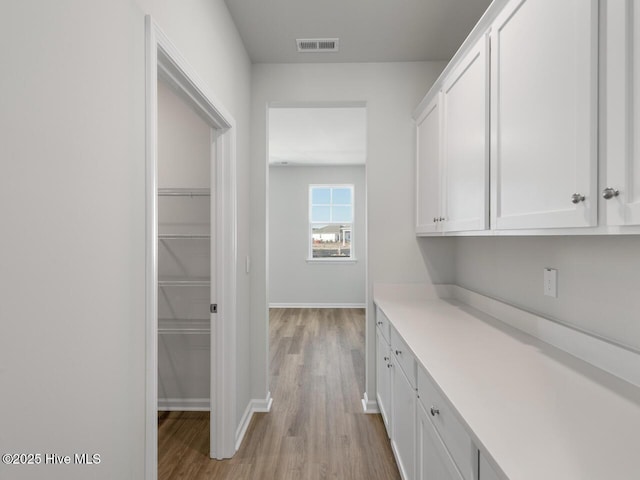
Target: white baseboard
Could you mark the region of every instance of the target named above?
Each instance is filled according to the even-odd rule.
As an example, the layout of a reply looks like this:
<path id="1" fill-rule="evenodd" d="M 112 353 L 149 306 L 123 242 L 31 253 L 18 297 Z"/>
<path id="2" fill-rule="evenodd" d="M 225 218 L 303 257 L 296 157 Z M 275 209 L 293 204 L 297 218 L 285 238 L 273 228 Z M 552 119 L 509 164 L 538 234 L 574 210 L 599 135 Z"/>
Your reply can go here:
<path id="1" fill-rule="evenodd" d="M 363 303 L 270 303 L 268 308 L 337 308 L 335 309 L 344 308 L 365 308 L 367 304 Z"/>
<path id="2" fill-rule="evenodd" d="M 640 387 L 640 354 L 634 351 L 590 333 L 537 315 L 494 299 L 454 285 L 454 298 L 486 314 L 535 337 L 618 377 Z"/>
<path id="3" fill-rule="evenodd" d="M 374 400 L 369 400 L 367 392 L 364 392 L 364 394 L 362 400 L 363 409 L 364 413 L 371 414 L 375 414 L 380 413 L 377 402 L 374 398 Z"/>
<path id="4" fill-rule="evenodd" d="M 210 411 L 210 398 L 158 398 L 158 411 Z"/>
<path id="5" fill-rule="evenodd" d="M 265 399 L 252 399 L 247 406 L 236 431 L 236 440 L 235 447 L 236 451 L 239 449 L 254 413 L 263 412 L 270 412 L 272 406 L 273 400 L 269 391 Z"/>

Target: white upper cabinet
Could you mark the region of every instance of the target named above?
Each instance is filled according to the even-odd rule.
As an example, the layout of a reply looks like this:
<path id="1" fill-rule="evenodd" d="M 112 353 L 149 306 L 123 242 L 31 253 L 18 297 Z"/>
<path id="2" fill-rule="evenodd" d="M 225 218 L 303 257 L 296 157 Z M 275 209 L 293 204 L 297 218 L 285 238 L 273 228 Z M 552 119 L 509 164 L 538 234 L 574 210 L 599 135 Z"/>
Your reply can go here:
<path id="1" fill-rule="evenodd" d="M 597 108 L 598 0 L 515 0 L 508 3 L 497 16 L 491 28 L 491 95 L 492 219 L 494 229 L 525 229 L 596 226 L 598 198 L 597 181 Z"/>
<path id="2" fill-rule="evenodd" d="M 489 105 L 487 38 L 483 37 L 457 64 L 443 82 L 441 92 L 436 93 L 417 116 L 417 171 L 416 234 L 447 232 L 483 230 L 488 229 L 489 179 L 488 117 Z"/>
<path id="3" fill-rule="evenodd" d="M 459 231 L 482 230 L 488 228 L 488 185 L 489 175 L 488 120 L 489 104 L 487 39 L 483 37 L 465 55 L 444 81 L 442 92 L 442 121 L 444 193 L 443 224 L 443 231 Z"/>
<path id="4" fill-rule="evenodd" d="M 605 84 L 605 146 L 606 168 L 600 185 L 607 225 L 640 225 L 640 1 L 636 0 L 607 1 L 606 21 Z"/>
<path id="5" fill-rule="evenodd" d="M 440 97 L 438 93 L 426 107 L 417 120 L 417 181 L 416 190 L 417 194 L 416 201 L 416 233 L 420 234 L 437 232 L 440 223 L 441 211 L 441 191 L 440 187 L 441 177 L 440 161 L 441 157 L 440 124 Z"/>

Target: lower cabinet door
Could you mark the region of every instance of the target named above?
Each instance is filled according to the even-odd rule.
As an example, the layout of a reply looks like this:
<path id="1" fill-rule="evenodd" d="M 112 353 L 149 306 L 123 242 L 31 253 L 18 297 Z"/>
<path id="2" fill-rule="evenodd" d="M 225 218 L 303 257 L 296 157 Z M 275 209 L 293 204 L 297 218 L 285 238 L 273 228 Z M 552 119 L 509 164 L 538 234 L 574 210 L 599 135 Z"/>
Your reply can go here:
<path id="1" fill-rule="evenodd" d="M 390 347 L 378 328 L 377 327 L 376 332 L 377 343 L 376 350 L 376 400 L 387 431 L 389 437 L 391 433 L 390 416 L 391 373 L 390 360 Z"/>
<path id="2" fill-rule="evenodd" d="M 484 456 L 480 453 L 479 464 L 479 480 L 500 480 L 500 478 L 493 468 L 489 464 Z"/>
<path id="3" fill-rule="evenodd" d="M 415 476 L 416 402 L 416 392 L 397 363 L 396 357 L 392 355 L 392 428 L 391 443 L 401 475 L 404 480 L 413 480 Z"/>
<path id="4" fill-rule="evenodd" d="M 417 408 L 417 429 L 418 427 L 416 442 L 417 457 L 416 462 L 416 478 L 419 480 L 464 480 L 452 459 L 422 405 L 418 403 Z"/>

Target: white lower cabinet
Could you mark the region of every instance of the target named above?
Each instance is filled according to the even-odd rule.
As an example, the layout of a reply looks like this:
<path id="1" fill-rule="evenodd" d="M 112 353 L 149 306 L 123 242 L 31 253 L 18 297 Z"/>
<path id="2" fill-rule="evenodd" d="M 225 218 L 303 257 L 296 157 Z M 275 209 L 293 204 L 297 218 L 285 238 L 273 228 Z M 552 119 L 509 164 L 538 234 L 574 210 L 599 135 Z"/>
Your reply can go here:
<path id="1" fill-rule="evenodd" d="M 401 475 L 404 480 L 411 480 L 415 478 L 415 455 L 416 403 L 416 392 L 414 387 L 409 381 L 402 369 L 394 353 L 392 357 L 392 387 L 391 392 L 392 398 L 391 443 Z"/>
<path id="2" fill-rule="evenodd" d="M 376 308 L 376 397 L 402 480 L 486 480 L 478 474 L 478 451 L 465 428 L 460 422 L 448 402 L 436 387 L 424 368 L 416 359 L 406 342 L 380 308 Z"/>
<path id="3" fill-rule="evenodd" d="M 402 480 L 502 480 L 479 453 L 469 433 L 446 398 L 436 385 L 422 364 L 418 362 L 404 339 L 381 310 L 376 308 L 376 397 Z"/>
<path id="4" fill-rule="evenodd" d="M 388 433 L 390 432 L 390 416 L 391 394 L 391 378 L 390 347 L 387 341 L 384 337 L 379 327 L 376 330 L 376 337 L 377 341 L 376 350 L 376 398 L 379 410 L 383 419 L 386 428 Z"/>
<path id="5" fill-rule="evenodd" d="M 417 410 L 417 443 L 416 476 L 417 480 L 463 480 L 463 478 L 453 461 L 431 421 L 427 413 L 422 405 L 418 403 Z"/>
<path id="6" fill-rule="evenodd" d="M 490 465 L 482 454 L 479 454 L 479 480 L 502 480 L 495 471 Z"/>
<path id="7" fill-rule="evenodd" d="M 466 480 L 474 480 L 477 467 L 477 450 L 465 428 L 460 422 L 448 402 L 438 390 L 424 369 L 419 367 L 417 377 L 419 404 L 429 413 L 430 419 L 462 476 Z"/>

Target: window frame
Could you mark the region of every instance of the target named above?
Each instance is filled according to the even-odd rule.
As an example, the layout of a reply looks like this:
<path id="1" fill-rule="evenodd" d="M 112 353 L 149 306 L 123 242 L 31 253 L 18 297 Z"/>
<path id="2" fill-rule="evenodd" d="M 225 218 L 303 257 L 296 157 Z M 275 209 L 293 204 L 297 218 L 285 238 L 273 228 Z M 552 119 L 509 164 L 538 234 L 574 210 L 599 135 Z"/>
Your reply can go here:
<path id="1" fill-rule="evenodd" d="M 355 250 L 355 238 L 354 234 L 355 226 L 355 185 L 352 183 L 331 183 L 329 184 L 309 184 L 308 193 L 308 219 L 307 234 L 308 250 L 306 262 L 310 263 L 356 263 Z M 343 225 L 348 222 L 335 222 L 331 221 L 323 222 L 312 222 L 313 194 L 313 190 L 317 188 L 344 189 L 349 189 L 351 194 L 351 210 L 352 216 L 350 224 L 351 225 L 350 242 L 350 253 L 349 257 L 313 257 L 313 229 L 314 225 Z M 329 207 L 336 206 L 342 206 L 347 204 L 338 204 L 334 205 L 331 197 Z"/>

